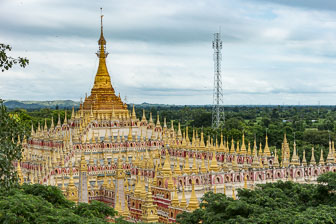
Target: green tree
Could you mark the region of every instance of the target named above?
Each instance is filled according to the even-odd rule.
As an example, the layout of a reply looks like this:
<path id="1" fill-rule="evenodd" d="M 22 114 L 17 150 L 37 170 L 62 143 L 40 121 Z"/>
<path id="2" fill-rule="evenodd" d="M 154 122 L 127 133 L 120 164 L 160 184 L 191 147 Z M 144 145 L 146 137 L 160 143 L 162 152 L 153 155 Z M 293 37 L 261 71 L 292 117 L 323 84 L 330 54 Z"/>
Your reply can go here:
<path id="1" fill-rule="evenodd" d="M 12 161 L 21 159 L 21 151 L 22 149 L 20 145 L 15 143 L 18 138 L 22 138 L 24 134 L 24 129 L 23 129 L 15 116 L 10 116 L 6 108 L 3 103 L 3 100 L 0 99 L 0 186 L 7 189 L 17 183 L 17 176 Z M 8 56 L 6 51 L 11 51 L 12 48 L 8 45 L 0 43 L 0 67 L 3 72 L 11 68 L 14 64 L 18 64 L 22 67 L 25 67 L 29 62 L 29 60 L 21 57 L 15 58 Z"/>
<path id="2" fill-rule="evenodd" d="M 41 184 L 27 185 L 25 184 L 22 186 L 13 187 L 8 190 L 0 189 L 0 223 L 24 223 L 31 224 L 38 223 L 83 224 L 89 223 L 108 224 L 108 217 L 113 218 L 116 213 L 113 208 L 109 207 L 108 205 L 101 202 L 94 201 L 90 204 L 81 204 L 77 205 L 74 203 L 65 199 L 61 191 L 57 187 L 40 185 Z"/>
<path id="3" fill-rule="evenodd" d="M 22 139 L 25 133 L 21 124 L 16 120 L 14 116 L 11 117 L 3 103 L 0 99 L 0 178 L 0 186 L 7 189 L 16 184 L 17 182 L 17 175 L 14 166 L 12 162 L 15 160 L 21 160 L 21 154 L 22 148 L 20 144 L 17 144 L 18 138 Z"/>
<path id="4" fill-rule="evenodd" d="M 27 67 L 25 66 L 29 64 L 29 60 L 27 58 L 17 57 L 19 58 L 14 58 L 10 56 L 8 56 L 6 51 L 11 51 L 12 49 L 10 45 L 5 45 L 7 44 L 0 43 L 0 67 L 2 71 L 3 72 L 13 67 L 13 65 L 18 64 L 22 67 Z"/>
<path id="5" fill-rule="evenodd" d="M 89 218 L 96 217 L 103 219 L 108 216 L 112 217 L 116 215 L 116 211 L 111 207 L 106 206 L 106 204 L 102 202 L 98 201 L 93 201 L 88 204 L 89 203 L 79 203 L 74 212 L 76 214 L 82 216 L 80 217 L 85 217 Z"/>

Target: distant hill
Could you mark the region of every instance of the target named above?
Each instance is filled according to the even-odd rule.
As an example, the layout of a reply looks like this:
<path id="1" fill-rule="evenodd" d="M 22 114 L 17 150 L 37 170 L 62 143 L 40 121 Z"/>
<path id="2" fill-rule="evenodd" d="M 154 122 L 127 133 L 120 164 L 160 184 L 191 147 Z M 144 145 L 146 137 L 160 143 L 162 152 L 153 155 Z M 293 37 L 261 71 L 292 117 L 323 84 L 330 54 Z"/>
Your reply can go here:
<path id="1" fill-rule="evenodd" d="M 74 101 L 70 100 L 65 100 L 45 101 L 23 101 L 11 100 L 7 100 L 9 101 L 5 101 L 4 104 L 7 108 L 12 109 L 20 108 L 22 109 L 31 110 L 45 108 L 55 109 L 56 108 L 62 109 L 66 108 L 69 109 L 73 107 L 77 108 L 78 106 L 79 108 L 79 102 Z"/>
<path id="2" fill-rule="evenodd" d="M 13 100 L 9 100 L 4 102 L 5 106 L 9 109 L 18 109 L 35 110 L 45 108 L 56 109 L 57 106 L 58 108 L 59 109 L 69 109 L 73 107 L 78 108 L 79 106 L 79 102 L 70 100 L 66 100 L 44 101 L 23 101 Z M 185 105 L 163 104 L 153 104 L 144 102 L 144 103 L 139 104 L 135 104 L 136 107 L 144 108 L 155 107 L 167 108 L 172 107 L 184 107 Z M 209 105 L 187 105 L 190 107 L 196 107 L 203 106 L 207 107 Z M 134 105 L 132 104 L 127 104 L 132 107 Z"/>
<path id="3" fill-rule="evenodd" d="M 9 109 L 17 109 L 17 108 L 29 110 L 35 110 L 44 108 L 57 109 L 55 108 L 62 109 L 71 109 L 72 107 L 79 108 L 79 102 L 70 100 L 65 100 L 43 101 L 23 101 L 13 100 L 9 100 L 4 102 L 5 106 Z M 142 108 L 149 108 L 153 107 L 158 108 L 171 108 L 173 107 L 178 108 L 187 106 L 188 107 L 199 107 L 208 108 L 213 106 L 209 104 L 205 105 L 181 105 L 169 104 L 165 104 L 149 103 L 145 102 L 140 104 L 135 104 L 135 107 Z M 225 107 L 271 107 L 269 108 L 282 107 L 284 108 L 289 107 L 322 107 L 320 108 L 327 107 L 336 107 L 331 105 L 322 105 L 318 106 L 314 105 L 281 105 L 283 106 L 277 105 L 225 105 Z M 130 109 L 133 105 L 132 103 L 127 103 Z"/>

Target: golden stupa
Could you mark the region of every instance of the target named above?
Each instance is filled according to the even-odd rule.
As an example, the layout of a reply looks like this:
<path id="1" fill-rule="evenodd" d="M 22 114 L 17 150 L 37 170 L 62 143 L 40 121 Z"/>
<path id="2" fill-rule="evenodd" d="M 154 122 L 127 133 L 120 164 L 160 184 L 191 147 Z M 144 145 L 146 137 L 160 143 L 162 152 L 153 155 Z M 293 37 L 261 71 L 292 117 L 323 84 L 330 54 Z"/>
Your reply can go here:
<path id="1" fill-rule="evenodd" d="M 91 95 L 85 97 L 84 103 L 80 105 L 80 109 L 82 109 L 84 113 L 91 113 L 92 109 L 94 116 L 101 114 L 111 116 L 114 110 L 115 116 L 127 116 L 128 112 L 126 103 L 122 102 L 120 95 L 117 97 L 111 83 L 111 79 L 106 65 L 106 58 L 108 54 L 106 51 L 106 41 L 103 34 L 103 29 L 102 16 L 101 18 L 101 34 L 99 40 L 98 39 L 99 50 L 97 53 L 99 60 L 99 64 L 97 72 L 95 78 L 93 87 L 91 91 Z"/>

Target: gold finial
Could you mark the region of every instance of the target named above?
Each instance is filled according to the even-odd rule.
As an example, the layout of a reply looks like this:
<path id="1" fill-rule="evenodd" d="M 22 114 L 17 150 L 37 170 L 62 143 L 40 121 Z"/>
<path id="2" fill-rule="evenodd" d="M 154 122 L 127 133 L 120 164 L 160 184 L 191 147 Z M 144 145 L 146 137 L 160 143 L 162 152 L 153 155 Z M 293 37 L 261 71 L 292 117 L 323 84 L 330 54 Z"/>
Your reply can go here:
<path id="1" fill-rule="evenodd" d="M 98 40 L 99 45 L 102 45 L 100 46 L 105 45 L 106 45 L 106 41 L 103 35 L 103 17 L 104 15 L 102 13 L 102 8 L 100 8 L 101 12 L 101 35 L 99 41 Z"/>

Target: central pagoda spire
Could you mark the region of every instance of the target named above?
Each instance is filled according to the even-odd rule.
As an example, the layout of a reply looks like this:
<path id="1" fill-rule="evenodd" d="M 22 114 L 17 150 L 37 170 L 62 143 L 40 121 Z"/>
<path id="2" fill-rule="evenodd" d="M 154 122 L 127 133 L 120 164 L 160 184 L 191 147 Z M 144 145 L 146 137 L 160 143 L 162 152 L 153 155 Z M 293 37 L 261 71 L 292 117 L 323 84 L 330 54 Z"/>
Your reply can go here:
<path id="1" fill-rule="evenodd" d="M 104 91 L 108 90 L 112 90 L 114 94 L 114 90 L 111 84 L 110 76 L 106 65 L 106 58 L 108 54 L 106 51 L 106 41 L 103 34 L 103 15 L 101 15 L 101 32 L 100 37 L 98 41 L 99 49 L 100 50 L 96 53 L 99 59 L 99 64 L 97 72 L 95 78 L 94 85 L 92 90 L 92 94 L 96 94 L 97 92 L 101 92 L 104 88 Z"/>
<path id="2" fill-rule="evenodd" d="M 101 28 L 100 37 L 98 41 L 99 51 L 96 53 L 99 59 L 99 63 L 97 71 L 95 76 L 94 83 L 90 96 L 86 97 L 84 102 L 81 108 L 87 113 L 91 113 L 91 110 L 93 110 L 95 115 L 101 113 L 111 115 L 113 109 L 117 115 L 121 114 L 122 115 L 128 115 L 127 104 L 123 103 L 120 97 L 115 95 L 115 91 L 111 84 L 111 80 L 106 64 L 106 59 L 108 55 L 106 48 L 106 41 L 104 37 L 103 30 L 103 16 L 101 13 Z"/>

